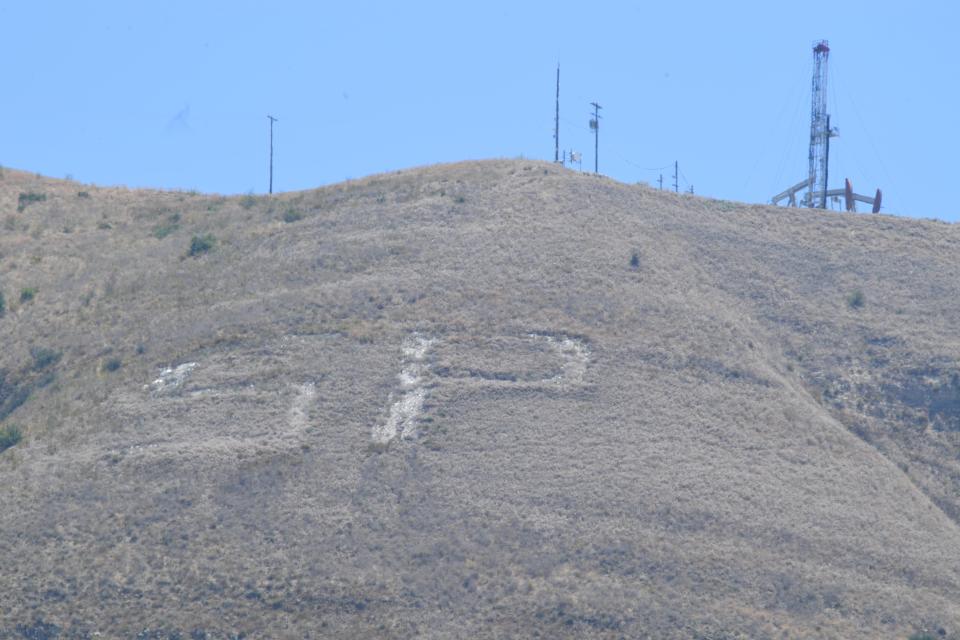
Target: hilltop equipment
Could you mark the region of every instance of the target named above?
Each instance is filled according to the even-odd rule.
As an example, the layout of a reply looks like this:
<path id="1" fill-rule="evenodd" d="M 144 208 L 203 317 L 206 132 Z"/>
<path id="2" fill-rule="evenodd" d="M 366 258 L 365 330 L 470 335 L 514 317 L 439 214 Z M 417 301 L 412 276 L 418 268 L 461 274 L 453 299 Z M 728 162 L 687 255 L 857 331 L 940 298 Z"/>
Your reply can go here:
<path id="1" fill-rule="evenodd" d="M 797 206 L 797 193 L 806 190 L 799 206 L 826 209 L 828 197 L 845 197 L 846 211 L 856 211 L 856 202 L 860 201 L 872 205 L 873 213 L 879 213 L 882 197 L 881 189 L 877 189 L 875 197 L 871 198 L 853 192 L 850 180 L 846 179 L 844 189 L 828 190 L 829 158 L 830 138 L 839 136 L 839 131 L 830 125 L 830 116 L 827 112 L 827 90 L 829 47 L 827 40 L 819 40 L 813 46 L 814 64 L 812 87 L 811 126 L 809 153 L 809 174 L 807 178 L 774 196 L 771 201 L 775 206 L 786 199 L 788 206 Z"/>

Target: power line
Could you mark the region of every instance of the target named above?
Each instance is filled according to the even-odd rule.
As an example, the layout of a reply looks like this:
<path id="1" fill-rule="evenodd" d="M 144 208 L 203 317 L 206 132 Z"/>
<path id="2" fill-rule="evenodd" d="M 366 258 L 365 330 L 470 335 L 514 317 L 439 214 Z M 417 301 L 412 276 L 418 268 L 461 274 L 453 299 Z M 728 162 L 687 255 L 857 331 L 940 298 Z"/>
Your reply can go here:
<path id="1" fill-rule="evenodd" d="M 766 140 L 775 140 L 788 139 L 787 135 L 782 135 L 784 116 L 788 115 L 790 105 L 798 102 L 803 96 L 803 90 L 799 83 L 790 82 L 792 90 L 786 91 L 784 100 L 768 136 Z M 754 177 L 761 162 L 765 160 L 771 149 L 771 145 L 763 144 L 759 153 L 755 154 L 753 165 L 747 174 L 741 189 L 746 191 Z M 779 184 L 780 176 L 778 175 L 774 181 L 774 188 Z M 795 127 L 789 126 L 791 132 Z M 789 120 L 787 125 L 792 125 Z M 771 160 L 776 160 L 775 155 Z M 791 155 L 787 153 L 785 157 Z"/>
<path id="2" fill-rule="evenodd" d="M 854 99 L 852 92 L 847 92 L 844 86 L 844 96 L 851 106 L 870 145 L 874 153 L 874 157 L 879 164 L 881 169 L 888 184 L 892 186 L 896 186 L 892 174 L 889 172 L 872 135 L 868 128 Z M 836 70 L 836 64 L 834 71 L 835 81 L 837 85 Z M 858 167 L 863 174 L 862 167 Z M 854 161 L 859 162 L 856 156 Z"/>
<path id="3" fill-rule="evenodd" d="M 614 153 L 619 157 L 621 161 L 637 169 L 644 171 L 655 172 L 662 171 L 670 167 L 667 165 L 656 167 L 645 167 L 637 163 L 632 161 L 626 157 L 621 153 L 614 148 Z"/>
<path id="4" fill-rule="evenodd" d="M 792 162 L 790 158 L 794 158 L 798 143 L 802 137 L 788 134 L 784 137 L 787 141 L 783 148 L 783 153 L 777 166 L 776 172 L 772 184 L 772 188 L 776 188 L 780 183 L 788 164 Z M 799 90 L 795 95 L 794 106 L 792 116 L 787 120 L 786 125 L 790 131 L 802 129 L 799 125 L 804 121 L 801 115 L 803 104 L 807 99 L 802 86 L 798 84 Z"/>

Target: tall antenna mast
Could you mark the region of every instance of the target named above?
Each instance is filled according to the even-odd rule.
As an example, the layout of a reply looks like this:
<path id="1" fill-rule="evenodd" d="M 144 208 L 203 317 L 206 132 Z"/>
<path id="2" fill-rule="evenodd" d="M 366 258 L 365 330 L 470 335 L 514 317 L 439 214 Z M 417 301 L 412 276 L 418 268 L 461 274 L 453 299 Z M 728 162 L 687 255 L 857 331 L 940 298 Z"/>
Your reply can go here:
<path id="1" fill-rule="evenodd" d="M 590 128 L 594 131 L 595 141 L 595 173 L 598 173 L 598 144 L 599 122 L 600 117 L 599 114 L 599 110 L 603 107 L 594 101 L 590 103 L 594 108 L 594 112 L 593 117 L 590 121 Z"/>
<path id="2" fill-rule="evenodd" d="M 554 162 L 557 163 L 560 161 L 559 148 L 559 119 L 560 105 L 559 101 L 560 95 L 560 66 L 558 62 L 557 68 L 556 81 L 556 98 L 555 121 L 555 130 L 554 134 L 555 144 L 555 157 Z"/>
<path id="3" fill-rule="evenodd" d="M 814 64 L 812 82 L 811 126 L 809 156 L 809 175 L 810 185 L 807 195 L 806 203 L 808 207 L 826 208 L 829 148 L 829 138 L 832 134 L 827 113 L 827 91 L 829 47 L 827 40 L 821 40 L 815 44 L 813 51 L 814 57 Z"/>
<path id="4" fill-rule="evenodd" d="M 279 120 L 271 115 L 267 115 L 270 122 L 270 149 L 269 172 L 269 193 L 272 194 L 273 190 L 273 123 Z"/>

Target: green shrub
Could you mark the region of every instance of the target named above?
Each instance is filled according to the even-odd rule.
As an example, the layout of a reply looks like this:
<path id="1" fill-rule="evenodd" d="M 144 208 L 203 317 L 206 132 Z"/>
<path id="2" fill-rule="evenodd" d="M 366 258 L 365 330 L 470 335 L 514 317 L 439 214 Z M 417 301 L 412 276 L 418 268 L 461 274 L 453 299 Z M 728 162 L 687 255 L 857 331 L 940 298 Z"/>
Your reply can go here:
<path id="1" fill-rule="evenodd" d="M 36 295 L 36 288 L 30 287 L 26 287 L 21 289 L 20 296 L 20 303 L 26 303 L 32 301 Z"/>
<path id="2" fill-rule="evenodd" d="M 9 394 L 3 402 L 0 402 L 0 420 L 4 419 L 25 403 L 29 398 L 32 392 L 32 387 L 28 385 L 27 386 L 15 385 L 7 385 L 7 390 Z"/>
<path id="3" fill-rule="evenodd" d="M 37 202 L 46 201 L 47 195 L 33 192 L 20 192 L 18 199 L 18 204 L 17 211 L 21 212 L 30 204 Z"/>
<path id="4" fill-rule="evenodd" d="M 103 369 L 108 372 L 115 372 L 121 368 L 122 364 L 122 360 L 116 356 L 105 361 L 103 365 Z"/>
<path id="5" fill-rule="evenodd" d="M 640 259 L 638 251 L 634 251 L 631 256 L 630 261 L 630 267 L 634 269 L 639 268 L 640 264 Z"/>
<path id="6" fill-rule="evenodd" d="M 287 209 L 283 215 L 283 221 L 286 223 L 291 223 L 296 222 L 303 219 L 305 214 L 292 208 L 289 209 Z"/>
<path id="7" fill-rule="evenodd" d="M 248 210 L 257 204 L 257 200 L 252 193 L 249 193 L 240 199 L 240 206 Z"/>
<path id="8" fill-rule="evenodd" d="M 79 198 L 84 199 L 88 199 L 91 197 L 88 191 L 79 191 L 77 195 L 78 197 Z"/>
<path id="9" fill-rule="evenodd" d="M 202 236 L 195 235 L 192 237 L 188 255 L 191 257 L 199 256 L 212 250 L 216 242 L 216 240 L 213 234 L 206 234 Z"/>
<path id="10" fill-rule="evenodd" d="M 8 425 L 0 429 L 0 453 L 1 453 L 19 443 L 22 439 L 22 431 L 15 425 Z"/>
<path id="11" fill-rule="evenodd" d="M 62 356 L 61 352 L 51 349 L 43 347 L 31 347 L 30 353 L 34 361 L 33 368 L 39 371 L 57 363 Z"/>
<path id="12" fill-rule="evenodd" d="M 853 309 L 857 309 L 862 308 L 865 304 L 865 295 L 860 289 L 856 289 L 850 293 L 847 297 L 847 303 L 849 307 Z"/>
<path id="13" fill-rule="evenodd" d="M 6 308 L 6 304 L 4 295 L 1 291 L 0 294 L 0 317 L 1 317 L 5 314 Z"/>
<path id="14" fill-rule="evenodd" d="M 162 239 L 179 229 L 179 225 L 181 218 L 179 213 L 175 213 L 169 216 L 165 222 L 154 227 L 152 234 L 156 239 Z"/>

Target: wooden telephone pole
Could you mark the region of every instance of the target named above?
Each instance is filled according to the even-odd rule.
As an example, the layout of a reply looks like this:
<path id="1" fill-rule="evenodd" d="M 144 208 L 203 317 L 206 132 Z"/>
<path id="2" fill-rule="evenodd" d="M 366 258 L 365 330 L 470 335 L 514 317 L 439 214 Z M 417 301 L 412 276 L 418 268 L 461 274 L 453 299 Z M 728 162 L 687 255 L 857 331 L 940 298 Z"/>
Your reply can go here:
<path id="1" fill-rule="evenodd" d="M 593 117 L 590 122 L 590 128 L 593 129 L 595 138 L 595 173 L 598 173 L 598 145 L 599 123 L 600 118 L 599 111 L 603 107 L 595 102 L 589 104 L 594 107 L 594 112 Z"/>
<path id="2" fill-rule="evenodd" d="M 554 162 L 557 163 L 560 161 L 559 146 L 559 113 L 560 105 L 559 107 L 560 89 L 560 67 L 558 62 L 557 68 L 556 81 L 556 92 L 555 115 L 555 129 L 554 133 L 555 145 L 555 158 Z"/>
<path id="3" fill-rule="evenodd" d="M 273 123 L 279 120 L 271 115 L 267 115 L 270 122 L 270 148 L 269 171 L 269 193 L 272 194 L 273 190 Z"/>

